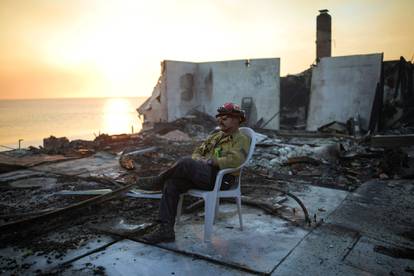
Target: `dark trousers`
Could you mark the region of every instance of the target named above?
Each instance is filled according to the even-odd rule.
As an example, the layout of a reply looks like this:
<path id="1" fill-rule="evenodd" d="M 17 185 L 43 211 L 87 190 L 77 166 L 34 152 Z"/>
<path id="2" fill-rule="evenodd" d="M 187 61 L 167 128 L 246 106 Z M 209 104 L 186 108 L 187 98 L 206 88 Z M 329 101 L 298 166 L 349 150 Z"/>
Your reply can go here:
<path id="1" fill-rule="evenodd" d="M 177 162 L 169 169 L 161 174 L 161 177 L 164 182 L 162 198 L 161 198 L 159 214 L 159 219 L 161 223 L 167 223 L 174 227 L 178 203 L 180 194 L 184 193 L 190 189 L 194 188 L 198 189 L 209 190 L 213 190 L 218 169 L 208 165 L 205 162 L 194 160 L 188 157 L 181 159 Z"/>

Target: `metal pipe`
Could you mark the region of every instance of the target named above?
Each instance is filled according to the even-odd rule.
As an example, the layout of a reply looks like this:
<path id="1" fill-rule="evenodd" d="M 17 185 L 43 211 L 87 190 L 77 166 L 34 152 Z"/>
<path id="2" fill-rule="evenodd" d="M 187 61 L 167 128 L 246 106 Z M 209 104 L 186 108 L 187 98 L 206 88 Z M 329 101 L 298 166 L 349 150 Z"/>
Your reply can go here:
<path id="1" fill-rule="evenodd" d="M 18 148 L 20 151 L 21 147 L 21 142 L 25 139 L 19 139 L 18 142 L 19 146 Z"/>
<path id="2" fill-rule="evenodd" d="M 266 187 L 266 189 L 268 189 L 275 190 L 284 194 L 294 199 L 299 205 L 302 209 L 304 213 L 305 217 L 305 222 L 306 222 L 310 225 L 311 225 L 311 221 L 308 210 L 307 209 L 301 200 L 296 196 L 291 193 L 284 190 L 273 187 Z M 253 185 L 244 185 L 241 187 L 248 188 L 263 188 L 263 186 Z M 269 181 L 273 181 L 271 180 L 266 180 Z"/>

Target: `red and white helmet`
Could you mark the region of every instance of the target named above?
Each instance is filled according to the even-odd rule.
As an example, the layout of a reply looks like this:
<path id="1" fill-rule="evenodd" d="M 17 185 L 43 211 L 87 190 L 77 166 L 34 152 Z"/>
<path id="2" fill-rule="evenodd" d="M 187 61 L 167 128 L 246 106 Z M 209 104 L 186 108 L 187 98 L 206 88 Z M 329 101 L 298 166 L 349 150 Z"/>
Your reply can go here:
<path id="1" fill-rule="evenodd" d="M 217 109 L 218 115 L 217 113 L 216 117 L 225 116 L 223 115 L 235 116 L 240 117 L 240 121 L 242 122 L 246 121 L 246 119 L 245 112 L 241 109 L 239 105 L 232 103 L 229 102 L 224 104 Z"/>

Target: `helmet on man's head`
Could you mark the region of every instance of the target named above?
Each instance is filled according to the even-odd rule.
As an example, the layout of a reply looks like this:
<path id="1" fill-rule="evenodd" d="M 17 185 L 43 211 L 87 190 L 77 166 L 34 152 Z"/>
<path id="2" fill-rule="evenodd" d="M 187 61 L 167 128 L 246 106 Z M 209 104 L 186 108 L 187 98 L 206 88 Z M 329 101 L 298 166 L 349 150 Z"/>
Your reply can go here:
<path id="1" fill-rule="evenodd" d="M 246 119 L 245 112 L 241 109 L 239 105 L 232 103 L 229 102 L 224 104 L 217 109 L 218 115 L 217 113 L 216 117 L 224 116 L 225 115 L 234 117 L 238 117 L 240 118 L 240 122 L 242 122 L 246 121 Z"/>

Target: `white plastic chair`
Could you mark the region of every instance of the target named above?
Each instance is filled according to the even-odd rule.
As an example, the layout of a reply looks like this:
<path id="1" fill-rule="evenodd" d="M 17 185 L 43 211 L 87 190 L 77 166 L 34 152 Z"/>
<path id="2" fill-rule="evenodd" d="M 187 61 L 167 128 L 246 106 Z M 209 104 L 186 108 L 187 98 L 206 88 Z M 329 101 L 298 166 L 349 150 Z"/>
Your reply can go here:
<path id="1" fill-rule="evenodd" d="M 241 188 L 240 190 L 242 170 L 244 166 L 248 163 L 252 156 L 254 151 L 256 142 L 255 133 L 253 130 L 247 127 L 242 127 L 238 130 L 251 139 L 249 151 L 246 160 L 237 168 L 228 168 L 219 171 L 216 178 L 214 189 L 211 191 L 196 189 L 191 189 L 181 195 L 179 201 L 177 209 L 177 216 L 176 220 L 179 224 L 182 210 L 182 204 L 185 195 L 190 195 L 196 197 L 203 198 L 205 205 L 205 212 L 204 235 L 204 241 L 209 241 L 211 237 L 214 222 L 219 210 L 219 202 L 220 198 L 236 198 L 238 212 L 240 225 L 240 229 L 243 230 L 241 207 Z M 236 181 L 236 185 L 228 190 L 221 191 L 220 189 L 222 182 L 223 176 L 230 173 L 238 171 L 239 169 L 240 171 L 239 175 Z"/>

